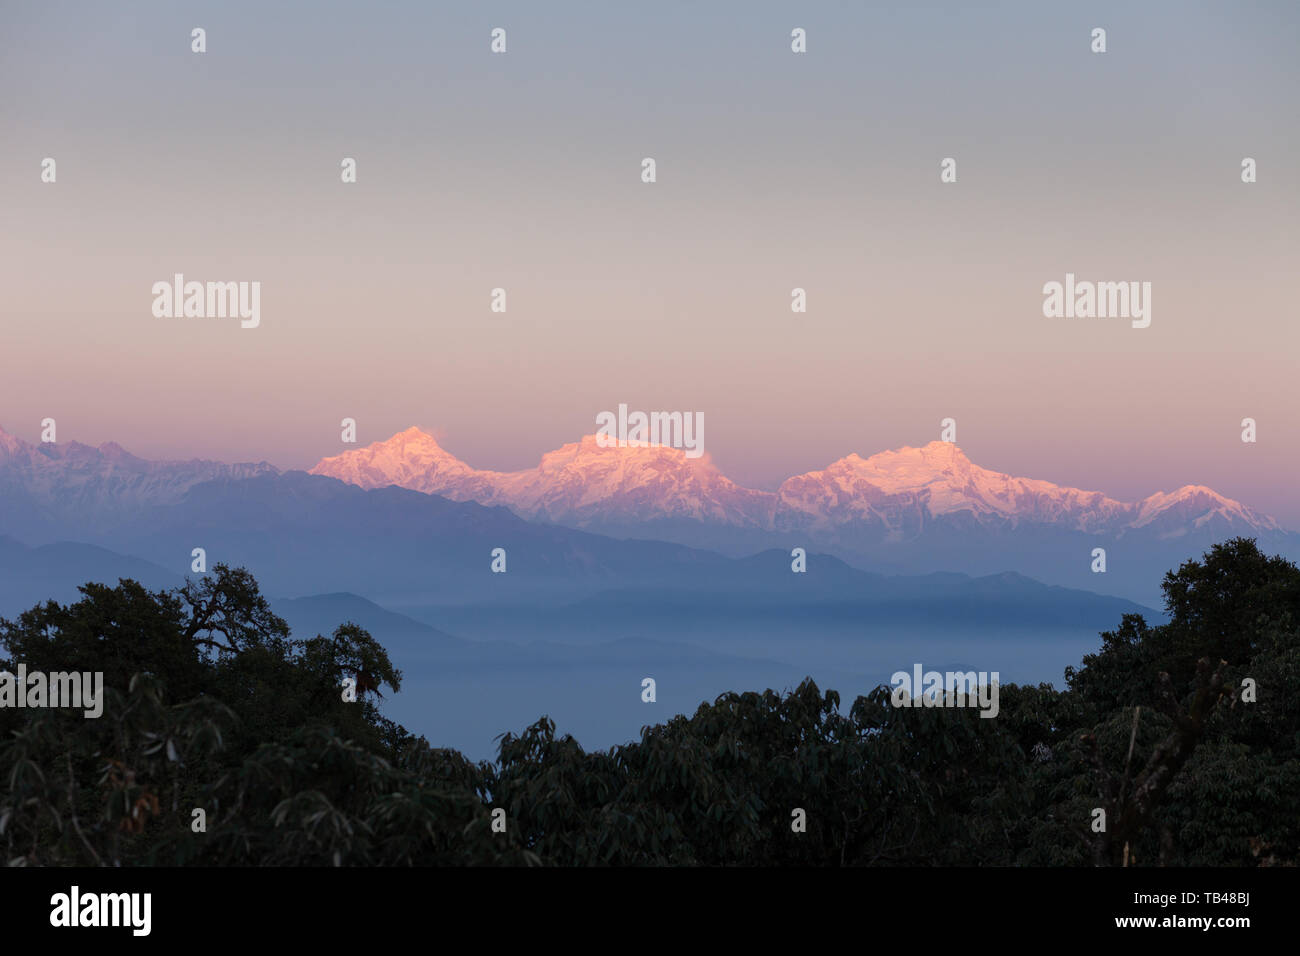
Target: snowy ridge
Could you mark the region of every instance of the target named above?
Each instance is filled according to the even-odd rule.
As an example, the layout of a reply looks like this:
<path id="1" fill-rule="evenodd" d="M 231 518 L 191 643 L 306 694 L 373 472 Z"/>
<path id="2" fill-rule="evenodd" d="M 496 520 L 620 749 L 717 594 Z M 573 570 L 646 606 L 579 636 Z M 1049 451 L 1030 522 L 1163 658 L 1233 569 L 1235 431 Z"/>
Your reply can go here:
<path id="1" fill-rule="evenodd" d="M 0 493 L 7 502 L 24 499 L 36 507 L 76 516 L 90 526 L 106 525 L 122 519 L 124 513 L 154 505 L 176 503 L 192 485 L 218 478 L 241 479 L 279 472 L 267 462 L 230 464 L 198 459 L 187 461 L 153 461 L 136 457 L 112 441 L 96 447 L 77 442 L 32 444 L 0 430 Z"/>
<path id="2" fill-rule="evenodd" d="M 668 522 L 762 532 L 868 533 L 885 541 L 914 538 L 937 522 L 997 529 L 1043 527 L 1092 534 L 1120 535 L 1137 530 L 1158 538 L 1174 538 L 1201 530 L 1236 534 L 1283 530 L 1275 520 L 1200 484 L 1126 503 L 1103 494 L 995 472 L 974 464 L 955 444 L 940 442 L 886 451 L 865 458 L 853 453 L 823 468 L 786 479 L 774 493 L 742 487 L 722 473 L 707 456 L 688 458 L 683 450 L 666 446 L 602 447 L 592 434 L 544 454 L 536 467 L 514 472 L 479 471 L 447 451 L 428 433 L 412 427 L 383 441 L 321 460 L 311 471 L 368 489 L 395 486 L 463 501 L 504 506 L 523 517 L 584 528 L 628 529 Z M 236 480 L 280 473 L 266 462 L 231 464 L 205 460 L 151 461 L 134 456 L 112 441 L 96 447 L 79 443 L 31 444 L 0 430 L 0 499 L 13 509 L 69 516 L 95 526 L 121 520 L 146 507 L 177 503 L 195 484 L 220 478 Z"/>
<path id="3" fill-rule="evenodd" d="M 973 464 L 955 444 L 935 441 L 920 448 L 904 447 L 863 458 L 853 453 L 824 468 L 787 479 L 775 493 L 744 488 L 723 475 L 706 456 L 690 460 L 682 450 L 663 446 L 604 448 L 592 434 L 544 455 L 536 468 L 510 473 L 477 470 L 442 449 L 432 437 L 414 427 L 384 441 L 322 460 L 310 471 L 369 488 L 393 485 L 459 500 L 507 506 L 523 517 L 576 525 L 630 525 L 659 520 L 681 520 L 759 530 L 826 530 L 856 526 L 876 527 L 893 539 L 920 533 L 928 521 L 945 517 L 1003 526 L 1042 525 L 1090 533 L 1118 534 L 1128 529 L 1151 527 L 1162 536 L 1178 535 L 1219 519 L 1240 530 L 1281 530 L 1276 521 L 1203 486 L 1192 485 L 1127 503 L 1103 494 L 995 472 Z"/>

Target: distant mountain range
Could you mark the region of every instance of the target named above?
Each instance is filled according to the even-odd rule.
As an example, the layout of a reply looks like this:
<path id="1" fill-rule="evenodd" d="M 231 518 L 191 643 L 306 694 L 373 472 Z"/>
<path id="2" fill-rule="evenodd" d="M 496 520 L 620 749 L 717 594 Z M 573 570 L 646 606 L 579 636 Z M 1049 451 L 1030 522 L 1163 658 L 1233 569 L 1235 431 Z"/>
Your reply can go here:
<path id="1" fill-rule="evenodd" d="M 721 473 L 707 457 L 689 459 L 682 450 L 663 446 L 601 447 L 593 435 L 544 455 L 536 469 L 508 473 L 477 470 L 444 450 L 431 435 L 413 427 L 381 442 L 323 459 L 311 471 L 367 488 L 398 486 L 457 500 L 504 506 L 524 517 L 614 536 L 654 538 L 740 555 L 771 547 L 811 546 L 868 569 L 900 574 L 946 570 L 982 574 L 1011 569 L 1048 582 L 1127 596 L 1157 605 L 1162 574 L 1217 542 L 1238 535 L 1258 538 L 1263 546 L 1294 557 L 1300 553 L 1300 536 L 1286 531 L 1274 519 L 1198 484 L 1127 503 L 1096 492 L 1001 473 L 977 466 L 953 443 L 939 442 L 878 453 L 867 458 L 852 453 L 823 469 L 788 478 L 774 493 L 742 487 Z M 1099 546 L 1107 550 L 1106 574 L 1092 572 L 1092 550 Z"/>
<path id="2" fill-rule="evenodd" d="M 788 478 L 774 493 L 744 488 L 722 474 L 706 457 L 691 459 L 680 449 L 665 446 L 601 447 L 593 434 L 544 455 L 536 468 L 510 473 L 477 470 L 444 450 L 431 435 L 413 427 L 381 442 L 324 459 L 309 471 L 371 489 L 393 485 L 457 500 L 504 506 L 527 518 L 595 530 L 636 527 L 655 522 L 681 521 L 771 532 L 793 532 L 898 542 L 920 536 L 935 522 L 951 521 L 1007 530 L 1029 525 L 1115 536 L 1146 529 L 1165 537 L 1205 528 L 1245 533 L 1281 531 L 1276 520 L 1196 484 L 1128 503 L 1101 494 L 996 472 L 976 466 L 954 443 L 934 441 L 921 448 L 905 447 L 864 458 L 852 453 L 823 469 Z"/>
<path id="3" fill-rule="evenodd" d="M 278 469 L 266 462 L 229 465 L 209 460 L 153 461 L 134 456 L 113 441 L 96 447 L 77 442 L 32 444 L 0 430 L 0 532 L 36 542 L 65 537 L 78 538 L 124 525 L 156 506 L 177 503 L 193 485 L 218 478 L 236 479 L 278 473 Z"/>
<path id="4" fill-rule="evenodd" d="M 679 449 L 657 446 L 604 448 L 591 435 L 544 455 L 537 468 L 509 473 L 473 469 L 416 428 L 320 462 L 310 472 L 281 472 L 267 462 L 147 461 L 115 445 L 33 445 L 0 431 L 0 532 L 33 545 L 73 539 L 144 558 L 184 573 L 192 547 L 206 547 L 210 560 L 258 561 L 277 594 L 343 592 L 431 595 L 432 600 L 472 603 L 489 593 L 506 602 L 564 601 L 636 579 L 652 587 L 684 584 L 693 576 L 721 585 L 700 569 L 730 567 L 724 558 L 797 547 L 836 556 L 856 568 L 892 575 L 951 571 L 983 576 L 1010 570 L 1052 584 L 1119 595 L 1157 607 L 1162 574 L 1216 542 L 1238 534 L 1259 538 L 1263 547 L 1296 557 L 1300 539 L 1267 516 L 1202 486 L 1191 485 L 1134 502 L 980 468 L 950 442 L 844 458 L 819 471 L 791 477 L 774 492 L 744 488 L 722 474 L 706 457 L 690 459 Z M 509 575 L 482 575 L 496 546 L 509 551 Z M 1107 573 L 1092 573 L 1092 549 L 1107 549 Z"/>
<path id="5" fill-rule="evenodd" d="M 739 560 L 654 542 L 620 542 L 566 529 L 529 525 L 508 512 L 392 488 L 363 491 L 330 479 L 295 473 L 213 485 L 246 488 L 248 507 L 230 510 L 229 538 L 214 543 L 208 526 L 196 526 L 215 554 L 250 567 L 297 638 L 330 633 L 347 620 L 362 625 L 380 641 L 405 675 L 402 693 L 388 698 L 384 711 L 410 728 L 480 759 L 493 755 L 496 734 L 518 731 L 546 713 L 589 746 L 603 747 L 633 738 L 648 719 L 693 712 L 699 702 L 738 687 L 793 688 L 807 674 L 853 699 L 919 658 L 930 665 L 998 669 L 1007 680 L 1059 679 L 1062 668 L 1095 648 L 1097 630 L 1113 627 L 1125 612 L 1151 612 L 1122 599 L 1043 585 L 1018 575 L 885 577 L 856 570 L 829 556 L 810 554 L 807 574 L 791 574 L 787 553 L 773 550 Z M 441 544 L 456 544 L 459 523 L 479 512 L 491 534 L 520 525 L 542 529 L 546 552 L 584 559 L 557 576 L 538 575 L 521 549 L 521 572 L 492 575 L 481 560 L 457 569 L 438 546 L 427 547 L 424 562 L 407 544 L 425 537 L 432 525 L 419 525 L 394 546 L 384 532 L 365 538 L 339 528 L 337 542 L 350 542 L 351 556 L 340 556 L 329 536 L 306 533 L 302 523 L 271 523 L 262 539 L 249 534 L 250 525 L 277 494 L 310 489 L 326 512 L 359 495 L 362 521 L 399 503 L 397 525 L 420 508 L 439 508 Z M 67 542 L 31 548 L 0 536 L 0 617 L 11 617 L 48 599 L 75 602 L 78 584 L 131 577 L 153 589 L 176 587 L 186 569 L 170 546 L 158 552 L 176 570 L 91 545 Z M 398 594 L 395 609 L 347 591 L 281 598 L 283 583 L 349 576 L 368 590 L 431 582 L 433 587 Z M 648 675 L 658 681 L 658 704 L 648 706 L 640 700 L 641 680 Z M 530 583 L 548 585 L 544 603 L 520 603 L 521 596 L 540 593 Z M 411 559 L 417 563 L 399 583 L 387 579 Z"/>
<path id="6" fill-rule="evenodd" d="M 32 445 L 0 432 L 0 617 L 48 600 L 75 601 L 80 583 L 131 577 L 154 589 L 177 586 L 191 572 L 192 549 L 204 548 L 208 561 L 247 567 L 299 636 L 329 632 L 349 618 L 370 629 L 407 673 L 405 691 L 387 704 L 389 714 L 432 738 L 487 757 L 495 735 L 549 714 L 591 746 L 630 739 L 646 721 L 692 711 L 700 702 L 737 687 L 792 687 L 806 674 L 853 696 L 914 662 L 1000 671 L 1006 680 L 1059 680 L 1063 667 L 1096 648 L 1097 631 L 1115 627 L 1124 613 L 1153 614 L 1161 574 L 1198 553 L 1198 541 L 1230 530 L 1293 541 L 1267 519 L 1204 488 L 1133 504 L 977 469 L 954 446 L 938 444 L 844 461 L 784 483 L 776 494 L 740 488 L 703 460 L 662 448 L 602 449 L 589 439 L 547 455 L 538 469 L 506 475 L 469 469 L 420 432 L 406 432 L 388 442 L 320 463 L 341 477 L 214 461 L 152 462 L 113 446 Z M 1089 549 L 1100 541 L 1111 551 L 1107 575 L 1088 574 Z M 647 675 L 659 681 L 659 704 L 642 703 L 639 682 Z M 806 548 L 806 573 L 791 570 L 793 547 Z M 507 551 L 507 573 L 490 570 L 495 548 Z"/>

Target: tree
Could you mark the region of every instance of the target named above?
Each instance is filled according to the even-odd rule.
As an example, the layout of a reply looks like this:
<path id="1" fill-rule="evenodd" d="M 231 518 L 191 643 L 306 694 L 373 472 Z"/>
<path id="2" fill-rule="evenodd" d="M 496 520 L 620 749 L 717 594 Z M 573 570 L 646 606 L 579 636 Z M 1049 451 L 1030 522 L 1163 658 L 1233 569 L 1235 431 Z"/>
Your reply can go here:
<path id="1" fill-rule="evenodd" d="M 497 762 L 472 763 L 453 750 L 435 748 L 383 716 L 381 692 L 400 693 L 402 677 L 379 641 L 351 621 L 324 635 L 296 639 L 270 609 L 248 572 L 218 565 L 211 576 L 172 592 L 149 592 L 134 581 L 85 585 L 74 604 L 46 603 L 0 624 L 1 669 L 104 671 L 108 687 L 100 720 L 65 711 L 0 709 L 0 846 L 7 862 L 48 865 L 481 865 L 1276 865 L 1300 860 L 1300 626 L 1300 570 L 1240 539 L 1218 545 L 1165 577 L 1167 624 L 1128 614 L 1067 677 L 1066 687 L 1001 685 L 999 718 L 986 720 L 970 708 L 897 708 L 881 686 L 843 706 L 839 694 L 807 680 L 791 691 L 727 693 L 607 751 L 588 752 L 546 718 L 501 739 Z M 1106 831 L 1090 828 L 1096 808 L 1106 810 Z M 493 830 L 493 814 L 503 811 L 506 831 Z M 341 693 L 345 680 L 355 681 L 355 701 Z"/>

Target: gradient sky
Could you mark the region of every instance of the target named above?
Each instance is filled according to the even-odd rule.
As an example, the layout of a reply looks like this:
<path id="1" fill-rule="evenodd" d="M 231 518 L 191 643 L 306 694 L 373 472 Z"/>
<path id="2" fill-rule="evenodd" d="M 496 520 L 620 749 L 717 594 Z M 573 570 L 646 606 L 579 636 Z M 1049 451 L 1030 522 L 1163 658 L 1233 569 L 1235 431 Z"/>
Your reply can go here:
<path id="1" fill-rule="evenodd" d="M 208 457 L 304 467 L 340 450 L 339 419 L 355 417 L 363 445 L 419 424 L 477 468 L 517 469 L 594 428 L 595 414 L 618 406 L 704 412 L 707 452 L 736 481 L 763 488 L 841 457 L 938 439 L 940 418 L 957 418 L 959 445 L 982 466 L 1132 498 L 1203 483 L 1300 528 L 1300 334 L 1297 311 L 1300 4 L 1280 3 L 990 3 L 660 3 L 541 3 L 73 3 L 6 2 L 0 9 L 0 280 L 0 427 L 34 442 L 42 417 L 56 417 L 62 441 L 117 442 L 146 457 Z M 1046 320 L 1041 287 L 1071 271 L 1082 279 L 1151 281 L 1154 321 L 1143 331 L 1122 320 Z M 260 280 L 263 324 L 153 318 L 151 284 L 179 272 L 194 280 Z M 339 183 L 341 157 L 358 159 L 359 183 Z M 489 31 L 508 29 L 509 53 L 489 53 Z M 958 183 L 939 184 L 939 161 L 957 158 Z M 789 312 L 792 287 L 808 289 L 809 313 Z M 1107 28 L 1109 53 L 1090 53 L 1090 29 Z M 1258 160 L 1259 183 L 1240 183 L 1241 157 Z M 640 183 L 641 157 L 658 160 L 658 183 Z M 42 157 L 58 160 L 58 184 L 40 183 Z M 488 311 L 494 286 L 508 289 L 509 312 Z M 208 53 L 189 52 L 193 26 L 207 28 Z M 789 52 L 794 26 L 808 30 L 808 54 Z M 1239 422 L 1258 419 L 1259 443 L 1241 443 Z"/>

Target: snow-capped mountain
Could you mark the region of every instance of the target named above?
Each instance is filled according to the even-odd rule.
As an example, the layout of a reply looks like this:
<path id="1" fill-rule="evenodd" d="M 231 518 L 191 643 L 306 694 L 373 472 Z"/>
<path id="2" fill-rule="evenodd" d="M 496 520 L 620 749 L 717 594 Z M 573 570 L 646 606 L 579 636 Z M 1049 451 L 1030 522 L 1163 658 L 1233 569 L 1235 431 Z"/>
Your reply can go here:
<path id="1" fill-rule="evenodd" d="M 1127 503 L 1103 494 L 995 472 L 974 464 L 955 444 L 937 441 L 920 448 L 905 447 L 863 458 L 854 453 L 822 469 L 787 479 L 775 493 L 745 488 L 726 477 L 705 457 L 691 459 L 680 449 L 663 446 L 601 447 L 593 434 L 544 455 L 537 468 L 508 473 L 476 470 L 440 447 L 433 437 L 413 427 L 385 441 L 320 461 L 311 471 L 369 488 L 393 485 L 459 500 L 506 506 L 524 517 L 597 530 L 680 521 L 744 530 L 806 533 L 842 539 L 848 531 L 861 540 L 900 541 L 918 537 L 935 525 L 1000 529 L 1035 527 L 1116 537 L 1140 528 L 1164 538 L 1203 528 L 1242 533 L 1282 530 L 1271 518 L 1204 487 L 1192 485 Z"/>
<path id="2" fill-rule="evenodd" d="M 434 437 L 413 426 L 385 441 L 333 457 L 324 458 L 311 470 L 311 474 L 324 474 L 367 489 L 390 486 L 397 486 L 428 493 L 435 493 L 454 500 L 483 500 L 494 495 L 497 473 L 476 470 L 441 448 Z"/>
<path id="3" fill-rule="evenodd" d="M 981 576 L 1008 570 L 1067 587 L 1118 594 L 1155 605 L 1162 574 L 1216 542 L 1241 534 L 1293 559 L 1300 556 L 1300 535 L 1286 532 L 1272 519 L 1199 484 L 1133 501 L 980 468 L 949 442 L 846 458 L 783 482 L 775 492 L 745 488 L 726 476 L 708 459 L 665 446 L 603 447 L 593 434 L 545 454 L 535 468 L 512 472 L 481 471 L 458 459 L 422 430 L 409 429 L 389 439 L 318 462 L 310 474 L 280 471 L 266 463 L 228 465 L 213 461 L 147 461 L 113 444 L 31 444 L 0 431 L 0 532 L 30 545 L 76 540 L 147 558 L 181 574 L 197 544 L 228 560 L 254 562 L 286 591 L 319 585 L 323 565 L 335 590 L 361 574 L 356 555 L 368 554 L 375 563 L 373 583 L 424 580 L 436 558 L 438 579 L 455 593 L 492 548 L 509 547 L 512 570 L 595 573 L 623 561 L 639 581 L 677 545 L 697 549 L 681 559 L 693 568 L 774 548 L 804 547 L 865 570 L 895 574 L 960 571 Z M 1099 545 L 1107 551 L 1106 574 L 1098 575 L 1093 553 Z M 569 535 L 563 549 L 546 536 Z"/>
<path id="4" fill-rule="evenodd" d="M 1049 482 L 1009 476 L 975 466 L 955 444 L 935 441 L 921 448 L 906 447 L 865 458 L 852 454 L 823 469 L 789 479 L 779 488 L 783 514 L 793 527 L 824 529 L 854 523 L 879 524 L 889 537 L 896 539 L 920 532 L 929 519 L 965 514 L 982 523 L 1034 523 L 1058 525 L 1082 531 L 1113 530 L 1124 525 L 1137 507 L 1111 499 L 1100 493 L 1057 486 Z"/>
<path id="5" fill-rule="evenodd" d="M 96 447 L 77 442 L 32 444 L 0 430 L 0 532 L 39 538 L 58 533 L 72 537 L 82 530 L 90 532 L 122 524 L 147 507 L 176 503 L 193 485 L 217 478 L 238 479 L 279 472 L 267 462 L 232 464 L 197 459 L 188 461 L 151 461 L 134 456 L 113 441 Z"/>
<path id="6" fill-rule="evenodd" d="M 740 487 L 718 471 L 706 457 L 690 459 L 679 449 L 662 446 L 602 448 L 593 434 L 545 454 L 536 468 L 511 473 L 476 470 L 441 448 L 433 437 L 413 427 L 385 441 L 320 461 L 310 473 L 338 478 L 368 489 L 393 485 L 458 500 L 505 506 L 527 518 L 577 526 L 635 524 L 671 518 L 741 527 L 770 528 L 776 495 Z"/>

